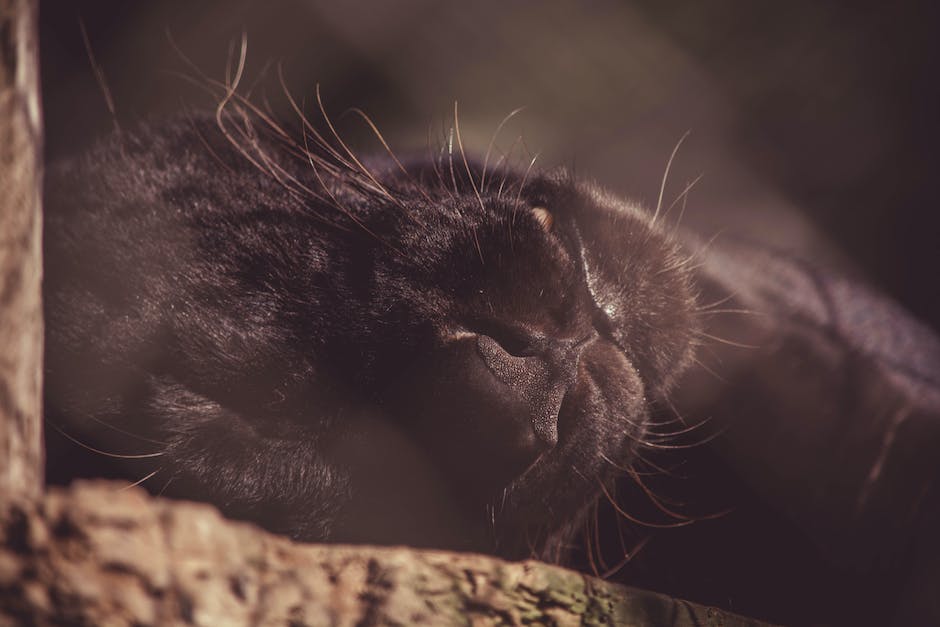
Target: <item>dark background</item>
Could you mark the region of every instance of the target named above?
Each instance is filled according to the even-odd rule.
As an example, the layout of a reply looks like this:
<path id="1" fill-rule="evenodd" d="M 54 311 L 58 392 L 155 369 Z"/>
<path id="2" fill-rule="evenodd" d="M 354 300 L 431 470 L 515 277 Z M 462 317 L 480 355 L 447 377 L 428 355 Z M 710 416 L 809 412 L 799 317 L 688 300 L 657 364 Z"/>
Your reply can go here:
<path id="1" fill-rule="evenodd" d="M 83 45 L 78 17 L 83 18 L 96 56 L 107 79 L 120 123 L 209 102 L 173 72 L 190 70 L 166 39 L 168 31 L 197 66 L 213 77 L 223 79 L 230 46 L 244 31 L 249 39 L 246 84 L 256 78 L 266 62 L 282 60 L 292 93 L 311 101 L 315 83 L 320 83 L 328 110 L 337 114 L 354 105 L 369 111 L 395 147 L 426 146 L 429 129 L 439 138 L 459 100 L 464 144 L 482 153 L 499 121 L 517 106 L 528 108 L 507 127 L 499 143 L 506 149 L 520 132 L 544 165 L 567 165 L 626 196 L 654 205 L 666 161 L 677 140 L 690 129 L 669 179 L 667 203 L 697 174 L 706 174 L 691 195 L 685 220 L 709 231 L 757 228 L 772 232 L 782 246 L 810 241 L 802 216 L 822 230 L 871 279 L 936 328 L 940 326 L 940 232 L 935 188 L 938 141 L 937 21 L 927 3 L 767 3 L 748 0 L 678 3 L 643 0 L 631 3 L 482 1 L 453 3 L 424 0 L 396 2 L 286 0 L 155 2 L 116 0 L 43 0 L 41 7 L 42 68 L 49 158 L 55 159 L 77 150 L 113 126 Z M 348 116 L 341 124 L 365 151 L 378 148 Z M 268 90 L 276 102 L 276 81 L 267 80 Z"/>

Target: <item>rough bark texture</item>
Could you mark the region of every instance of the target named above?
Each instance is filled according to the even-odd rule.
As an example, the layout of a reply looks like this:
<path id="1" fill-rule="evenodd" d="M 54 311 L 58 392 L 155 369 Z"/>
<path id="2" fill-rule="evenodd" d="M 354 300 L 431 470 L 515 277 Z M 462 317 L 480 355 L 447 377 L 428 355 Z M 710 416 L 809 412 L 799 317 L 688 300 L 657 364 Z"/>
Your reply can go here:
<path id="1" fill-rule="evenodd" d="M 41 127 L 38 91 L 38 66 L 35 25 L 36 5 L 28 0 L 0 0 L 0 495 L 17 494 L 36 497 L 40 492 L 42 483 L 41 428 L 41 364 L 42 354 L 40 210 L 41 148 Z"/>
<path id="2" fill-rule="evenodd" d="M 661 595 L 622 587 L 549 565 L 534 562 L 510 563 L 483 556 L 393 548 L 299 545 L 244 524 L 225 520 L 209 505 L 153 499 L 137 488 L 121 489 L 121 483 L 78 483 L 70 491 L 53 490 L 43 499 L 8 502 L 0 512 L 0 625 L 143 625 L 160 624 L 205 625 L 705 625 L 743 626 L 761 623 Z"/>

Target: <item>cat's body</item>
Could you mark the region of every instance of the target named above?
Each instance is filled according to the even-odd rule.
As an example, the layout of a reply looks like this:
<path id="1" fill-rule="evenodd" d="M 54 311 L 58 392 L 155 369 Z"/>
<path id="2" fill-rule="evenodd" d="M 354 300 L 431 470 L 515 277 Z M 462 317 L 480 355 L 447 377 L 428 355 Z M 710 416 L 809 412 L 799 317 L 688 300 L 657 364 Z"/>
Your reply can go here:
<path id="1" fill-rule="evenodd" d="M 694 517 L 645 493 L 651 457 L 682 441 L 662 435 L 709 417 L 731 434 L 716 441 L 739 493 L 778 513 L 789 536 L 768 538 L 766 556 L 788 542 L 824 545 L 809 552 L 837 573 L 861 571 L 858 581 L 880 580 L 881 547 L 844 559 L 840 555 L 894 529 L 883 524 L 898 504 L 877 505 L 902 483 L 929 494 L 931 470 L 916 462 L 921 478 L 855 480 L 886 438 L 889 410 L 856 400 L 858 385 L 886 384 L 882 398 L 932 418 L 939 350 L 932 335 L 889 307 L 881 328 L 899 328 L 885 343 L 858 341 L 869 329 L 854 314 L 884 305 L 878 296 L 839 283 L 753 245 L 733 245 L 702 257 L 654 212 L 644 212 L 568 175 L 489 167 L 456 151 L 440 160 L 376 158 L 363 165 L 337 142 L 292 143 L 276 132 L 229 141 L 213 119 L 195 118 L 119 135 L 49 176 L 46 231 L 47 419 L 63 433 L 99 450 L 143 458 L 119 460 L 125 473 L 158 493 L 209 500 L 228 514 L 304 540 L 391 542 L 553 558 L 580 537 L 620 479 L 636 485 L 654 524 L 689 524 Z M 844 417 L 875 415 L 844 464 L 803 464 L 801 450 L 783 454 L 775 442 L 820 453 L 833 441 L 827 426 L 844 410 Z M 826 386 L 836 379 L 831 352 L 849 355 L 860 374 L 839 386 L 848 405 L 832 407 Z M 842 496 L 853 502 L 864 533 L 832 551 L 829 546 L 845 518 Z M 879 374 L 895 354 L 916 345 L 913 372 Z M 887 576 L 909 567 L 909 542 L 890 543 Z M 767 350 L 713 344 L 706 353 L 694 361 L 694 345 L 729 337 Z M 74 463 L 49 456 L 55 480 L 79 474 Z M 706 493 L 692 509 L 712 515 L 742 499 L 710 504 Z M 734 565 L 752 564 L 726 549 L 731 579 L 754 580 Z M 725 589 L 703 581 L 707 602 L 721 602 Z M 673 555 L 658 570 L 672 575 L 686 567 Z M 821 492 L 793 487 L 811 479 Z M 223 116 L 230 138 L 239 122 Z M 821 337 L 835 346 L 816 354 Z M 753 533 L 778 533 L 778 527 L 764 526 Z M 641 505 L 620 502 L 629 515 Z M 933 440 L 935 420 L 922 430 Z M 74 453 L 82 447 L 60 439 Z"/>

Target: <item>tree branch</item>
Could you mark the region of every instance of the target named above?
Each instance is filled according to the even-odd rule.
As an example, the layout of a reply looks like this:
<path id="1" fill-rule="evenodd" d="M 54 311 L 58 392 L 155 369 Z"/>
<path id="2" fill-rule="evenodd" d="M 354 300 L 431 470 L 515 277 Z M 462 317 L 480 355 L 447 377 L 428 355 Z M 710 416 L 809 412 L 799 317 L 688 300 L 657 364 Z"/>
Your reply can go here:
<path id="1" fill-rule="evenodd" d="M 509 563 L 491 557 L 401 548 L 301 545 L 246 524 L 225 520 L 212 506 L 150 498 L 144 491 L 109 482 L 83 482 L 68 491 L 51 490 L 42 503 L 25 499 L 0 507 L 0 624 L 217 625 L 690 625 L 756 626 L 761 623 L 661 595 L 623 587 L 550 565 L 534 562 Z"/>
<path id="2" fill-rule="evenodd" d="M 38 81 L 38 61 L 36 30 L 36 4 L 29 0 L 0 0 L 0 495 L 15 494 L 37 497 L 42 491 L 41 410 L 42 317 L 41 302 L 41 208 L 42 136 Z"/>

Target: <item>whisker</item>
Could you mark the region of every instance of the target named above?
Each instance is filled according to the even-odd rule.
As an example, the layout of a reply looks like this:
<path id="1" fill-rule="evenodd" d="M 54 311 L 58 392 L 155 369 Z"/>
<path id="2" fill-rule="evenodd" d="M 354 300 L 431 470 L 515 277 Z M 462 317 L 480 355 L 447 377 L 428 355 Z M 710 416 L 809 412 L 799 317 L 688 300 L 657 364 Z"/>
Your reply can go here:
<path id="1" fill-rule="evenodd" d="M 223 111 L 236 92 L 244 70 L 245 66 L 247 51 L 247 34 L 243 31 L 241 39 L 241 43 L 238 63 L 234 78 L 230 79 L 231 68 L 227 67 L 226 72 L 226 81 L 228 84 L 225 95 L 216 108 L 216 115 L 217 123 L 221 126 L 223 125 L 221 120 Z"/>
<path id="2" fill-rule="evenodd" d="M 454 126 L 459 149 L 466 171 L 468 179 L 479 203 L 483 216 L 486 212 L 486 208 L 475 182 L 464 150 L 459 126 L 458 105 L 457 100 L 454 103 Z M 485 263 L 483 256 L 476 229 L 472 229 L 471 232 L 473 236 L 475 246 L 481 263 Z"/>
<path id="3" fill-rule="evenodd" d="M 634 523 L 645 527 L 656 528 L 675 528 L 687 526 L 697 521 L 689 520 L 672 523 L 650 523 L 636 518 L 623 510 L 610 494 L 603 482 L 597 481 L 603 493 L 616 512 L 624 518 Z"/>
<path id="4" fill-rule="evenodd" d="M 650 222 L 651 226 L 655 224 L 660 212 L 662 204 L 662 201 L 667 180 L 673 161 L 681 145 L 690 133 L 690 131 L 686 131 L 676 144 L 667 162 L 662 180 L 656 207 L 652 218 Z"/>
<path id="5" fill-rule="evenodd" d="M 122 487 L 117 490 L 118 492 L 122 492 L 130 489 L 140 485 L 155 475 L 163 469 L 162 467 L 157 469 L 146 475 L 140 479 L 128 485 Z"/>
<path id="6" fill-rule="evenodd" d="M 589 527 L 589 525 L 586 520 L 583 529 L 583 533 L 584 537 L 586 554 L 588 559 L 590 569 L 595 577 L 599 577 L 600 571 L 595 561 L 594 552 L 594 548 L 591 541 L 591 533 Z"/>
<path id="7" fill-rule="evenodd" d="M 601 547 L 602 544 L 600 535 L 599 522 L 599 514 L 598 507 L 599 501 L 595 501 L 592 508 L 592 514 L 590 520 L 593 521 L 593 530 L 594 546 L 597 552 L 597 562 L 604 571 L 609 570 L 609 566 L 604 559 Z"/>
<path id="8" fill-rule="evenodd" d="M 650 540 L 652 536 L 647 535 L 634 546 L 632 550 L 628 551 L 624 548 L 624 557 L 616 564 L 600 575 L 600 579 L 607 579 L 618 572 L 620 570 L 628 563 L 633 560 L 636 555 Z M 621 544 L 622 542 L 622 535 L 621 537 Z"/>
<path id="9" fill-rule="evenodd" d="M 272 62 L 269 58 L 265 63 L 252 83 L 245 92 L 245 99 L 250 100 L 253 92 L 261 85 L 263 80 L 266 79 L 272 64 Z M 262 101 L 266 108 L 266 112 L 270 115 L 274 115 L 273 114 L 270 104 L 267 99 L 266 95 L 262 95 Z"/>
<path id="10" fill-rule="evenodd" d="M 432 149 L 432 131 L 433 121 L 428 124 L 427 134 L 428 154 L 428 159 L 437 178 L 439 189 L 445 191 L 452 200 L 454 195 L 446 185 L 440 166 L 443 154 L 443 146 L 441 143 L 436 155 Z"/>
<path id="11" fill-rule="evenodd" d="M 533 168 L 536 161 L 539 157 L 541 153 L 536 153 L 532 158 L 529 164 L 524 173 L 520 183 L 516 198 L 516 204 L 520 203 L 521 196 L 528 178 Z"/>
<path id="12" fill-rule="evenodd" d="M 675 512 L 665 506 L 645 484 L 635 472 L 630 472 L 630 476 L 641 489 L 653 505 L 658 509 L 669 516 L 679 520 L 694 520 L 688 516 Z"/>
<path id="13" fill-rule="evenodd" d="M 762 346 L 741 343 L 730 340 L 696 329 L 691 332 L 697 336 L 701 337 L 726 345 L 740 348 L 753 349 L 758 349 Z"/>
<path id="14" fill-rule="evenodd" d="M 688 425 L 689 423 L 668 396 L 664 395 L 662 401 L 670 411 L 671 410 L 675 418 L 658 423 L 656 424 L 663 425 L 677 423 L 684 425 Z M 706 418 L 703 422 L 707 422 L 711 418 Z"/>
<path id="15" fill-rule="evenodd" d="M 694 363 L 700 367 L 719 381 L 724 384 L 728 384 L 728 381 L 714 370 L 696 357 L 692 357 L 691 359 L 693 363 Z"/>
<path id="16" fill-rule="evenodd" d="M 687 272 L 691 272 L 705 265 L 705 260 L 695 264 L 691 263 L 696 260 L 697 256 L 696 254 L 692 254 L 676 262 L 667 265 L 659 269 L 653 276 L 658 276 L 684 268 Z"/>
<path id="17" fill-rule="evenodd" d="M 687 427 L 683 429 L 670 432 L 657 432 L 651 430 L 647 431 L 648 435 L 659 438 L 667 438 L 665 439 L 673 438 L 690 433 L 705 426 L 712 418 L 710 417 L 698 423 Z"/>
<path id="18" fill-rule="evenodd" d="M 664 444 L 648 440 L 644 440 L 638 443 L 645 448 L 660 450 L 680 450 L 688 448 L 692 448 L 688 445 L 670 444 Z"/>
<path id="19" fill-rule="evenodd" d="M 93 48 L 83 19 L 79 16 L 78 20 L 83 42 L 89 62 L 97 83 L 105 101 L 105 104 L 109 112 L 116 132 L 120 132 L 121 128 L 116 113 L 116 109 L 113 97 L 107 83 L 103 68 L 97 60 L 94 54 Z"/>
<path id="20" fill-rule="evenodd" d="M 674 231 L 677 231 L 680 225 L 685 212 L 686 200 L 693 187 L 704 177 L 704 172 L 695 177 L 691 182 L 687 183 L 682 192 L 676 197 L 663 214 L 663 219 L 665 219 L 677 203 L 681 200 L 682 204 L 679 215 L 675 224 Z"/>
<path id="21" fill-rule="evenodd" d="M 768 316 L 767 312 L 745 309 L 716 309 L 698 308 L 692 310 L 692 313 L 701 317 L 720 314 L 753 315 L 754 316 Z"/>
<path id="22" fill-rule="evenodd" d="M 556 565 L 560 565 L 562 561 L 562 551 L 566 548 L 563 542 L 562 543 L 560 540 L 555 543 L 553 558 L 553 563 Z"/>
<path id="23" fill-rule="evenodd" d="M 190 59 L 182 50 L 173 36 L 169 26 L 164 31 L 164 33 L 170 46 L 181 60 L 200 78 L 208 82 L 209 78 L 198 66 L 195 62 Z"/>
<path id="24" fill-rule="evenodd" d="M 453 148 L 454 130 L 452 126 L 448 131 L 447 136 L 447 152 L 449 165 L 450 175 L 453 186 L 453 192 L 455 196 L 459 194 L 453 163 Z"/>
<path id="25" fill-rule="evenodd" d="M 521 146 L 523 139 L 521 135 L 519 135 L 510 147 L 508 152 L 501 156 L 501 158 L 496 167 L 503 167 L 503 174 L 497 193 L 497 200 L 502 197 L 503 190 L 510 173 L 510 169 L 508 166 L 509 160 L 517 147 Z"/>
<path id="26" fill-rule="evenodd" d="M 206 150 L 214 159 L 219 164 L 230 173 L 234 171 L 232 167 L 221 158 L 211 146 L 199 128 L 194 120 L 190 117 L 191 127 L 194 133 Z"/>
<path id="27" fill-rule="evenodd" d="M 682 197 L 682 202 L 679 214 L 676 221 L 676 225 L 673 230 L 673 234 L 676 235 L 686 212 L 687 202 L 690 195 L 686 194 Z"/>
<path id="28" fill-rule="evenodd" d="M 235 40 L 229 40 L 226 58 L 226 63 L 224 71 L 224 76 L 226 84 L 231 84 L 232 80 L 232 65 L 235 54 L 235 48 L 234 50 Z M 242 33 L 242 39 L 244 40 L 247 33 L 243 30 Z"/>
<path id="29" fill-rule="evenodd" d="M 364 223 L 349 209 L 339 202 L 332 190 L 325 184 L 315 163 L 311 156 L 309 159 L 309 163 L 315 176 L 324 190 L 333 201 L 333 205 L 343 213 L 365 232 L 376 240 L 395 252 L 401 256 L 405 256 L 401 250 L 388 242 L 373 231 Z M 306 146 L 306 132 L 302 130 L 304 141 Z"/>
<path id="30" fill-rule="evenodd" d="M 703 305 L 693 311 L 707 311 L 713 308 L 720 306 L 729 301 L 733 299 L 739 295 L 739 291 L 735 291 L 720 299 L 711 303 Z"/>
<path id="31" fill-rule="evenodd" d="M 322 116 L 333 136 L 351 159 L 368 178 L 377 186 L 378 190 L 390 200 L 396 204 L 401 205 L 401 201 L 389 193 L 387 190 L 361 162 L 338 134 L 333 124 L 326 111 L 322 101 L 319 83 L 315 88 L 316 99 Z"/>
<path id="32" fill-rule="evenodd" d="M 535 557 L 537 552 L 536 548 L 536 544 L 532 541 L 529 532 L 528 526 L 525 530 L 525 540 L 529 551 L 530 557 Z"/>
<path id="33" fill-rule="evenodd" d="M 318 146 L 324 150 L 343 168 L 350 171 L 355 171 L 354 165 L 350 162 L 326 140 L 320 132 L 313 125 L 306 116 L 303 110 L 297 103 L 286 84 L 283 74 L 283 69 L 282 65 L 278 64 L 278 78 L 283 92 L 288 101 L 288 103 L 300 120 L 302 127 L 307 129 L 317 141 Z"/>
<path id="34" fill-rule="evenodd" d="M 487 170 L 487 168 L 493 147 L 502 129 L 507 122 L 525 109 L 525 107 L 519 107 L 514 110 L 504 117 L 502 121 L 497 126 L 490 141 L 484 158 L 480 183 L 480 187 L 485 193 L 485 185 Z"/>
<path id="35" fill-rule="evenodd" d="M 121 459 L 142 459 L 159 457 L 165 455 L 165 452 L 160 452 L 145 454 L 120 454 L 104 451 L 93 447 L 75 438 L 63 430 L 57 425 L 47 419 L 46 422 L 50 425 L 63 436 L 74 443 L 90 451 L 107 457 Z"/>
<path id="36" fill-rule="evenodd" d="M 383 147 L 386 152 L 403 174 L 407 176 L 410 181 L 415 181 L 411 174 L 404 166 L 394 153 L 375 123 L 364 111 L 357 107 L 352 107 L 350 112 L 360 116 L 370 128 Z M 423 196 L 428 203 L 432 202 L 430 197 L 421 186 L 416 184 L 415 186 Z"/>
<path id="37" fill-rule="evenodd" d="M 730 428 L 730 426 L 725 426 L 699 441 L 689 444 L 673 444 L 673 445 L 645 443 L 644 446 L 650 447 L 648 448 L 674 450 L 686 450 L 700 447 L 724 435 Z"/>
<path id="38" fill-rule="evenodd" d="M 172 482 L 175 477 L 171 476 L 163 486 L 157 494 L 157 496 L 162 496 L 168 488 L 169 486 Z"/>
<path id="39" fill-rule="evenodd" d="M 138 440 L 161 446 L 164 446 L 168 445 L 164 442 L 146 437 L 118 427 L 99 418 L 91 414 L 83 413 L 83 417 L 91 420 L 105 427 L 132 438 L 138 439 Z"/>
<path id="40" fill-rule="evenodd" d="M 686 464 L 685 459 L 676 464 L 671 468 L 665 468 L 640 455 L 637 455 L 637 459 L 642 463 L 654 469 L 659 476 L 665 476 L 680 479 L 688 478 L 683 475 L 676 474 L 676 470 Z M 656 476 L 652 473 L 645 473 L 646 476 Z"/>
<path id="41" fill-rule="evenodd" d="M 470 184 L 480 205 L 481 209 L 485 212 L 485 207 L 482 198 L 471 171 L 464 149 L 459 125 L 458 102 L 454 101 L 454 127 L 459 151 L 463 161 L 468 178 Z"/>
<path id="42" fill-rule="evenodd" d="M 625 467 L 615 462 L 608 457 L 604 453 L 600 453 L 601 458 L 610 465 L 617 470 L 626 473 L 629 469 L 629 467 Z M 637 473 L 646 476 L 659 476 L 660 473 L 646 472 L 639 472 Z"/>
<path id="43" fill-rule="evenodd" d="M 225 108 L 234 96 L 244 68 L 245 57 L 247 52 L 247 39 L 245 33 L 243 33 L 240 59 L 234 80 L 231 84 L 225 87 L 225 93 L 221 100 L 216 107 L 216 124 L 220 131 L 234 148 L 247 160 L 261 172 L 268 172 L 268 169 L 247 151 L 233 135 L 224 122 L 224 116 L 223 115 Z M 242 132 L 243 138 L 246 133 Z"/>

